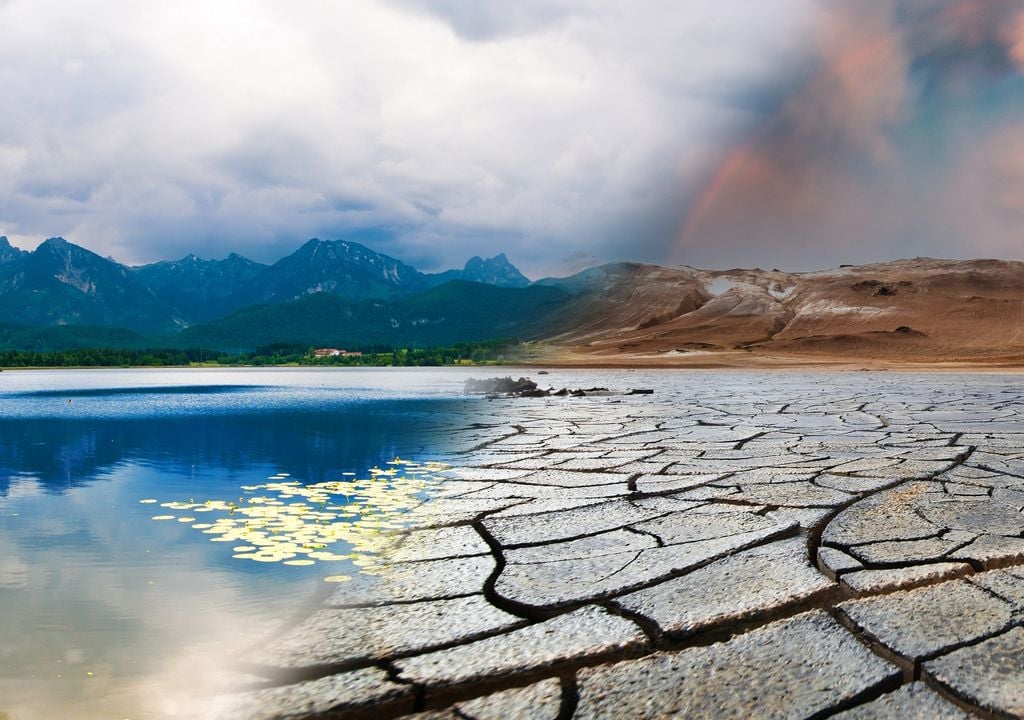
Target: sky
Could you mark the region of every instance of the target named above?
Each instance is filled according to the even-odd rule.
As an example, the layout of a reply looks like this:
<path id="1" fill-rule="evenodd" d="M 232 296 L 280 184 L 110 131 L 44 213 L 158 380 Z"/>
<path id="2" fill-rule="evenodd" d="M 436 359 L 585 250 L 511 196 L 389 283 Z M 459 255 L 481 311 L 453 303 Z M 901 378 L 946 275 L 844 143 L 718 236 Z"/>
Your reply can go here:
<path id="1" fill-rule="evenodd" d="M 427 271 L 462 265 L 469 256 L 505 253 L 531 277 L 567 273 L 597 262 L 627 260 L 718 268 L 758 266 L 797 270 L 914 256 L 1024 258 L 1024 0 L 518 0 L 514 3 L 437 0 L 274 1 L 0 0 L 0 233 L 26 249 L 55 234 L 130 265 L 195 254 L 213 259 L 234 251 L 267 263 L 279 259 L 310 237 L 354 239 Z"/>

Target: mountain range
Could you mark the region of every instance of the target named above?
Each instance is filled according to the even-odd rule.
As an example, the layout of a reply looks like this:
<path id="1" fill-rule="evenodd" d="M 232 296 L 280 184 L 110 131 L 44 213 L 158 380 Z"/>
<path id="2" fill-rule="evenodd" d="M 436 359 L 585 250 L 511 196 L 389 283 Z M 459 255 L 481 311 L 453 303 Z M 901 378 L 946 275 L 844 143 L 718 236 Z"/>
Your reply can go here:
<path id="1" fill-rule="evenodd" d="M 268 266 L 233 253 L 223 260 L 205 260 L 191 254 L 183 259 L 129 267 L 60 238 L 49 238 L 30 253 L 11 246 L 6 237 L 0 237 L 0 345 L 19 348 L 56 348 L 101 342 L 134 346 L 208 340 L 230 337 L 233 349 L 250 349 L 260 343 L 247 341 L 239 328 L 262 313 L 270 313 L 283 327 L 259 325 L 252 337 L 274 335 L 295 341 L 317 340 L 325 323 L 334 328 L 329 337 L 345 336 L 349 344 L 366 345 L 370 336 L 384 342 L 397 341 L 407 334 L 400 329 L 418 328 L 411 335 L 432 343 L 452 336 L 446 328 L 466 325 L 454 307 L 437 316 L 436 293 L 421 300 L 435 314 L 416 318 L 417 296 L 454 282 L 484 285 L 492 289 L 524 289 L 531 283 L 503 254 L 487 259 L 472 257 L 461 270 L 425 274 L 398 260 L 351 241 L 311 239 L 292 254 Z M 384 333 L 325 314 L 324 304 L 347 318 L 386 315 L 393 302 L 403 321 L 388 316 Z M 204 333 L 205 325 L 241 313 L 225 330 L 215 327 Z M 526 298 L 551 293 L 543 290 L 527 293 Z M 484 333 L 485 327 L 473 328 L 469 335 Z M 491 323 L 496 329 L 508 326 L 504 321 Z M 448 293 L 454 303 L 458 289 Z M 316 296 L 317 302 L 300 303 Z"/>
<path id="2" fill-rule="evenodd" d="M 543 359 L 578 364 L 690 364 L 732 362 L 726 358 L 879 358 L 887 360 L 1024 360 L 1024 263 L 998 260 L 940 260 L 919 258 L 809 272 L 751 269 L 714 270 L 629 263 L 602 265 L 565 278 L 545 278 L 532 283 L 501 254 L 486 260 L 475 256 L 462 269 L 429 274 L 353 241 L 313 239 L 271 266 L 233 254 L 220 261 L 193 257 L 130 268 L 56 237 L 29 253 L 0 240 L 0 349 L 195 347 L 244 352 L 275 343 L 356 348 L 372 346 L 421 347 L 509 337 L 539 340 Z"/>

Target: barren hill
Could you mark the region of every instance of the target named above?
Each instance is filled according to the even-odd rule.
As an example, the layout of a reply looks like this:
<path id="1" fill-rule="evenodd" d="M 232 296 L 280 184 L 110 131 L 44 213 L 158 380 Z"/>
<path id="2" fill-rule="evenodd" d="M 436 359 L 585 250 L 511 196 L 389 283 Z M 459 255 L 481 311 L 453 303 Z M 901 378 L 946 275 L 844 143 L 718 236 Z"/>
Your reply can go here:
<path id="1" fill-rule="evenodd" d="M 705 271 L 687 267 L 671 268 L 632 264 L 604 266 L 564 280 L 544 280 L 576 294 L 550 341 L 558 347 L 593 359 L 623 357 L 654 359 L 728 351 L 783 355 L 922 360 L 985 359 L 1024 355 L 1024 263 L 998 260 L 951 261 L 920 258 L 806 273 L 754 270 Z"/>

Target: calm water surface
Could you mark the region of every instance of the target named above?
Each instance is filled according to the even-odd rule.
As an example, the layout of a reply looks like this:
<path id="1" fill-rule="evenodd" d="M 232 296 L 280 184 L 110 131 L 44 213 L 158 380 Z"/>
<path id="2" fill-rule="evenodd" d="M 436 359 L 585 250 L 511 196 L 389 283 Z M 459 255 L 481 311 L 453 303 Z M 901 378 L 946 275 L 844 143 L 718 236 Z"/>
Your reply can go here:
<path id="1" fill-rule="evenodd" d="M 354 571 L 347 561 L 318 562 L 309 568 L 232 559 L 232 543 L 216 542 L 187 523 L 153 521 L 161 506 L 138 501 L 238 500 L 241 487 L 268 482 L 268 477 L 287 473 L 288 480 L 310 483 L 364 476 L 397 456 L 420 460 L 445 459 L 442 429 L 471 401 L 457 396 L 469 372 L 426 370 L 271 370 L 11 371 L 0 373 L 0 718 L 16 719 L 197 717 L 203 691 L 221 680 L 226 661 L 291 617 L 324 586 L 325 577 Z"/>

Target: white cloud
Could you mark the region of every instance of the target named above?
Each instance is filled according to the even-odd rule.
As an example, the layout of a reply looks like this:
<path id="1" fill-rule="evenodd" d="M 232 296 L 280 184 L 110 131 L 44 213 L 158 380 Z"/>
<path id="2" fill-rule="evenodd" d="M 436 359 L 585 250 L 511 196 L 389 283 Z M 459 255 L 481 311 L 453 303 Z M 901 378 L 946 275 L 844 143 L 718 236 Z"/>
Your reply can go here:
<path id="1" fill-rule="evenodd" d="M 0 47 L 0 232 L 22 239 L 58 234 L 129 263 L 176 256 L 192 251 L 211 257 L 234 250 L 273 260 L 312 235 L 332 237 L 361 228 L 384 228 L 378 248 L 422 265 L 453 265 L 473 254 L 505 251 L 534 273 L 571 252 L 659 258 L 671 244 L 688 190 L 725 140 L 765 111 L 750 99 L 772 91 L 801 57 L 812 0 L 716 0 L 478 3 L 383 1 L 276 3 L 269 0 L 161 3 L 145 0 L 16 0 L 0 6 L 5 41 Z"/>

